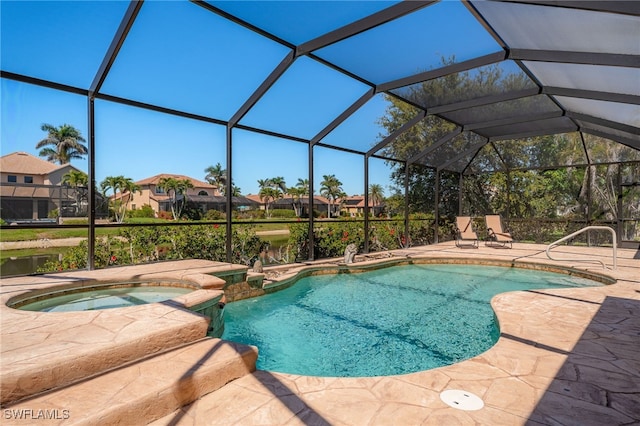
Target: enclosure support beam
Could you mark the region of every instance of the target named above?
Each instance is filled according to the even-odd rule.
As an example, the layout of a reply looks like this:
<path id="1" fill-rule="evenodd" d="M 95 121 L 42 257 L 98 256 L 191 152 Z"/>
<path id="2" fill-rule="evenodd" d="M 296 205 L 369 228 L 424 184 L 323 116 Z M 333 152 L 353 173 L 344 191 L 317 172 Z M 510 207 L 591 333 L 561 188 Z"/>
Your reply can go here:
<path id="1" fill-rule="evenodd" d="M 464 177 L 463 173 L 459 173 L 459 181 L 458 202 L 458 215 L 462 216 L 463 214 L 463 189 Z"/>
<path id="2" fill-rule="evenodd" d="M 435 199 L 434 214 L 435 218 L 434 235 L 434 243 L 437 244 L 439 243 L 439 218 L 440 214 L 439 210 L 440 200 L 440 169 L 436 169 L 435 184 Z"/>
<path id="3" fill-rule="evenodd" d="M 636 68 L 640 66 L 640 55 L 619 54 L 570 51 L 543 50 L 527 49 L 510 49 L 508 53 L 508 59 L 527 61 L 535 61 L 597 65 L 611 66 L 634 67 Z"/>
<path id="4" fill-rule="evenodd" d="M 356 111 L 370 100 L 374 96 L 375 92 L 373 88 L 372 88 L 363 95 L 337 117 L 328 125 L 315 136 L 311 139 L 310 144 L 315 145 L 316 144 L 337 127 Z"/>
<path id="5" fill-rule="evenodd" d="M 99 92 L 105 79 L 111 68 L 140 10 L 144 0 L 139 1 L 135 0 L 130 2 L 123 18 L 105 55 L 98 71 L 91 84 L 89 91 L 92 94 Z"/>
<path id="6" fill-rule="evenodd" d="M 423 1 L 421 2 L 400 2 L 393 5 L 373 14 L 306 42 L 299 45 L 297 49 L 299 56 L 327 46 L 391 21 L 436 2 L 434 1 Z"/>
<path id="7" fill-rule="evenodd" d="M 436 69 L 423 72 L 404 78 L 391 81 L 377 86 L 377 92 L 384 92 L 408 86 L 448 75 L 453 73 L 457 73 L 500 62 L 504 60 L 506 55 L 504 51 L 500 51 L 491 54 L 465 61 L 449 65 Z"/>
<path id="8" fill-rule="evenodd" d="M 369 156 L 365 155 L 364 158 L 364 244 L 363 253 L 369 253 L 369 189 Z"/>
<path id="9" fill-rule="evenodd" d="M 617 186 L 618 191 L 617 204 L 617 214 L 616 237 L 617 235 L 616 241 L 613 241 L 614 246 L 619 246 L 622 240 L 623 230 L 623 220 L 624 216 L 623 211 L 623 202 L 622 169 L 622 165 L 618 163 Z"/>
<path id="10" fill-rule="evenodd" d="M 436 142 L 419 153 L 411 157 L 407 162 L 413 164 L 423 157 L 437 149 L 444 144 L 460 134 L 462 131 L 462 127 L 458 127 L 453 131 L 447 134 L 441 138 Z"/>
<path id="11" fill-rule="evenodd" d="M 308 164 L 309 196 L 309 205 L 308 209 L 309 213 L 308 236 L 308 260 L 314 260 L 314 248 L 315 244 L 314 231 L 314 198 L 315 200 L 314 191 L 314 159 L 313 150 L 314 148 L 312 144 L 308 144 Z"/>
<path id="12" fill-rule="evenodd" d="M 640 105 L 640 96 L 636 95 L 589 90 L 546 86 L 542 88 L 542 93 L 548 95 L 562 96 L 611 102 L 622 103 L 626 103 L 636 105 Z"/>
<path id="13" fill-rule="evenodd" d="M 235 126 L 248 112 L 262 97 L 293 63 L 295 59 L 295 55 L 294 51 L 290 51 L 247 100 L 232 117 L 229 121 L 229 126 Z"/>
<path id="14" fill-rule="evenodd" d="M 408 162 L 406 162 L 405 165 L 404 191 L 405 196 L 404 203 L 404 237 L 405 235 L 403 247 L 409 245 L 409 176 L 410 166 Z"/>
<path id="15" fill-rule="evenodd" d="M 233 157 L 232 152 L 232 142 L 233 128 L 230 126 L 226 126 L 226 160 L 227 180 L 225 184 L 226 188 L 226 225 L 226 237 L 225 241 L 226 247 L 226 261 L 232 264 L 232 235 L 233 237 L 232 228 L 232 184 L 232 161 Z"/>
<path id="16" fill-rule="evenodd" d="M 426 112 L 421 110 L 417 115 L 397 129 L 380 142 L 378 143 L 365 154 L 369 155 L 373 155 L 378 151 L 383 148 L 396 139 L 402 134 L 414 126 L 419 122 L 426 117 Z"/>
<path id="17" fill-rule="evenodd" d="M 87 251 L 88 261 L 87 265 L 89 270 L 95 269 L 95 231 L 96 209 L 96 199 L 95 158 L 95 121 L 94 98 L 90 96 L 87 99 L 88 131 L 89 144 L 88 151 L 88 198 L 89 206 Z"/>

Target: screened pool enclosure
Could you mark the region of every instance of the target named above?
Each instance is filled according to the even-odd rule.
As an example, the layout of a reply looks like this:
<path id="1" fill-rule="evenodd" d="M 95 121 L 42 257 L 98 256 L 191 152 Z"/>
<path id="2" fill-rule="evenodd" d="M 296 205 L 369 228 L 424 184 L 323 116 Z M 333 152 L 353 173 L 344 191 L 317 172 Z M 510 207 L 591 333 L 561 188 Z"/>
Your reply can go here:
<path id="1" fill-rule="evenodd" d="M 486 237 L 482 219 L 485 214 L 500 214 L 517 241 L 547 243 L 589 225 L 606 225 L 616 230 L 619 247 L 640 245 L 640 2 L 630 1 L 155 1 L 1 2 L 2 156 L 2 240 L 47 240 L 74 235 L 87 240 L 57 259 L 56 270 L 198 257 L 249 264 L 256 260 L 283 263 L 341 255 L 350 243 L 363 253 L 453 240 L 455 215 L 473 216 L 481 239 Z M 40 125 L 72 125 L 83 135 L 87 151 L 69 163 L 87 179 L 40 177 L 56 171 L 34 172 L 4 160 L 17 151 L 39 157 L 38 142 L 47 138 Z M 574 244 L 612 244 L 608 233 L 577 237 Z M 187 187 L 170 186 L 188 180 Z"/>

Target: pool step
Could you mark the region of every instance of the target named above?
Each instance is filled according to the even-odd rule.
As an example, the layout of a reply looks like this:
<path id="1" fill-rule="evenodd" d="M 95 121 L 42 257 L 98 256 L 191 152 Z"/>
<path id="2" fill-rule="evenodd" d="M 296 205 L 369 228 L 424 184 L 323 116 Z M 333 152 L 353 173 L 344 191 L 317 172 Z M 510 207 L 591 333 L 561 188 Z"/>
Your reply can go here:
<path id="1" fill-rule="evenodd" d="M 142 425 L 163 417 L 207 394 L 221 388 L 227 383 L 254 371 L 257 358 L 257 348 L 215 338 L 206 338 L 199 341 L 104 373 L 80 382 L 33 397 L 5 407 L 4 413 L 28 413 L 34 419 L 38 413 L 62 421 L 66 424 L 82 425 L 111 424 Z M 26 424 L 24 420 L 9 419 L 4 415 L 3 425 Z"/>
<path id="2" fill-rule="evenodd" d="M 202 316 L 164 304 L 151 304 L 123 309 L 64 313 L 69 322 L 51 323 L 50 317 L 56 318 L 62 314 L 45 313 L 30 321 L 28 332 L 10 332 L 11 328 L 20 329 L 7 320 L 3 325 L 2 369 L 0 373 L 0 402 L 4 406 L 51 389 L 58 388 L 140 359 L 198 341 L 207 335 L 209 320 Z M 30 351 L 21 350 L 24 345 L 38 339 L 42 340 L 40 346 L 32 344 Z M 16 316 L 15 323 L 19 324 L 24 314 L 17 310 L 11 313 Z"/>

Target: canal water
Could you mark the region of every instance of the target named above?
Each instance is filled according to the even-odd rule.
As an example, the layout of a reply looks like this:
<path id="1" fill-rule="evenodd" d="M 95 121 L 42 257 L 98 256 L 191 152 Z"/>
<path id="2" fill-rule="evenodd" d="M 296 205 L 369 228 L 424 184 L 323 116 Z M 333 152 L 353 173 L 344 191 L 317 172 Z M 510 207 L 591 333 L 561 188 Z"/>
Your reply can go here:
<path id="1" fill-rule="evenodd" d="M 6 277 L 11 276 L 33 274 L 48 261 L 55 261 L 59 259 L 60 254 L 37 254 L 37 255 L 14 257 L 3 259 L 0 265 L 0 277 Z"/>

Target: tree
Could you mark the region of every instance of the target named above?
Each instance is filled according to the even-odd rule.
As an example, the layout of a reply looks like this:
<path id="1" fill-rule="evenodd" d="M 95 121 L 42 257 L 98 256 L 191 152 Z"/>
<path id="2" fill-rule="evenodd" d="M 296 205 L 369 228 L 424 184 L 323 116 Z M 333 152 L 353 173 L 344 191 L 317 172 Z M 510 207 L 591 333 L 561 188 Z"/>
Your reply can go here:
<path id="1" fill-rule="evenodd" d="M 286 184 L 283 177 L 274 177 L 276 178 L 260 179 L 257 181 L 260 187 L 259 194 L 261 200 L 265 202 L 265 216 L 270 218 L 269 210 L 270 204 L 274 201 L 283 197 L 286 190 Z"/>
<path id="2" fill-rule="evenodd" d="M 210 166 L 205 169 L 206 174 L 205 179 L 209 184 L 217 186 L 219 191 L 222 195 L 226 195 L 227 185 L 227 172 L 225 168 L 224 170 L 219 162 L 214 166 Z M 237 187 L 232 180 L 232 196 L 241 196 L 241 188 Z"/>
<path id="3" fill-rule="evenodd" d="M 512 91 L 527 88 L 527 77 L 521 73 L 505 75 L 500 67 L 494 65 L 475 70 L 465 71 L 410 86 L 401 94 L 417 105 L 436 106 L 468 99 L 468 93 L 475 93 L 479 96 Z M 412 164 L 409 168 L 409 191 L 407 195 L 411 212 L 425 212 L 435 208 L 435 195 L 434 191 L 436 175 L 435 170 L 445 158 L 454 158 L 461 152 L 483 141 L 477 134 L 464 132 L 437 149 L 423 156 L 418 163 Z M 456 126 L 452 123 L 433 115 L 429 115 L 384 148 L 383 154 L 389 158 L 409 159 L 431 147 L 437 141 L 454 130 Z M 384 116 L 380 118 L 379 123 L 390 134 L 415 117 L 420 112 L 417 108 L 392 96 L 385 96 L 389 104 Z M 386 162 L 393 167 L 391 178 L 395 185 L 392 192 L 403 193 L 406 170 L 403 162 Z M 510 104 L 512 108 L 523 108 L 523 102 L 537 102 L 537 97 L 530 97 L 519 103 Z M 504 108 L 504 104 L 486 106 L 482 113 L 490 117 L 493 108 Z M 455 63 L 455 58 L 442 60 L 444 66 Z M 444 178 L 449 182 L 455 182 L 454 176 L 448 175 Z M 448 187 L 441 182 L 440 189 L 446 192 Z M 453 198 L 447 193 L 447 207 Z"/>
<path id="4" fill-rule="evenodd" d="M 163 189 L 170 199 L 172 213 L 174 220 L 178 220 L 181 216 L 187 201 L 187 197 L 186 193 L 189 188 L 195 187 L 189 179 L 178 179 L 171 177 L 164 177 L 159 180 L 158 187 Z"/>
<path id="5" fill-rule="evenodd" d="M 127 203 L 131 201 L 135 192 L 140 192 L 140 187 L 130 178 L 121 175 L 117 176 L 107 176 L 101 183 L 101 191 L 106 198 L 108 190 L 113 190 L 112 202 L 111 202 L 116 222 L 121 223 L 125 220 Z M 125 194 L 129 194 L 126 201 L 125 200 Z"/>
<path id="6" fill-rule="evenodd" d="M 338 198 L 342 198 L 346 195 L 342 187 L 342 182 L 335 177 L 337 176 L 333 175 L 323 175 L 323 180 L 320 184 L 320 194 L 324 196 L 329 200 L 328 207 L 328 217 L 331 218 L 332 214 L 332 208 L 333 204 Z"/>
<path id="7" fill-rule="evenodd" d="M 227 177 L 227 173 L 225 168 L 224 170 L 219 162 L 214 166 L 210 166 L 205 169 L 206 174 L 205 179 L 209 184 L 217 186 L 219 191 L 220 191 L 224 194 L 226 189 Z"/>
<path id="8" fill-rule="evenodd" d="M 67 164 L 73 159 L 80 159 L 88 153 L 88 148 L 81 143 L 86 142 L 78 130 L 71 125 L 65 124 L 58 127 L 46 123 L 41 125 L 41 130 L 47 132 L 47 137 L 43 139 L 36 144 L 36 149 L 42 148 L 39 153 L 40 156 L 47 157 L 47 161 L 54 162 L 61 164 Z"/>
<path id="9" fill-rule="evenodd" d="M 84 206 L 88 205 L 88 175 L 82 171 L 76 170 L 71 170 L 62 176 L 62 183 L 71 187 L 74 188 L 75 207 L 74 208 L 77 217 L 86 213 Z"/>
<path id="10" fill-rule="evenodd" d="M 373 206 L 373 216 L 376 212 L 376 207 L 380 205 L 384 199 L 384 191 L 383 187 L 379 184 L 371 184 L 369 187 L 369 198 Z"/>
<path id="11" fill-rule="evenodd" d="M 303 179 L 299 178 L 296 186 L 287 189 L 288 194 L 292 196 L 293 206 L 296 216 L 300 217 L 302 214 L 302 207 L 301 198 L 304 196 L 309 194 L 309 183 L 308 179 Z"/>

